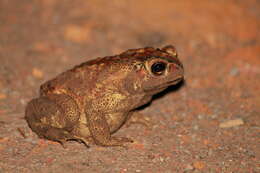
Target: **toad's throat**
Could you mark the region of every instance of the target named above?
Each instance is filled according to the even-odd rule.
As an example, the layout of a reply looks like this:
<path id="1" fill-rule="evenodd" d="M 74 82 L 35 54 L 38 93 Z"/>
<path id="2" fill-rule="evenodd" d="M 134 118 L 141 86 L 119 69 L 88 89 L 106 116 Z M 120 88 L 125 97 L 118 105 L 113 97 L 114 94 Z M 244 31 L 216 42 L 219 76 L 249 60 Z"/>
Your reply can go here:
<path id="1" fill-rule="evenodd" d="M 149 88 L 144 89 L 144 91 L 150 92 L 155 91 L 160 91 L 165 89 L 169 86 L 174 85 L 178 83 L 183 80 L 183 77 L 179 77 L 171 81 L 169 81 L 163 84 Z"/>

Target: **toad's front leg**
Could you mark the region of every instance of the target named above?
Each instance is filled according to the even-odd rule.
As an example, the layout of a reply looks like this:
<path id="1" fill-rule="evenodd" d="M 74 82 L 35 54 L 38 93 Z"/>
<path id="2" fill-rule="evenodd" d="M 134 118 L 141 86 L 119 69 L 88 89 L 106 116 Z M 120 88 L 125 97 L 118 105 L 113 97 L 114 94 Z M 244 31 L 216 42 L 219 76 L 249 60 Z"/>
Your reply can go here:
<path id="1" fill-rule="evenodd" d="M 123 145 L 127 142 L 134 142 L 130 139 L 125 137 L 112 137 L 111 134 L 111 130 L 109 125 L 106 119 L 106 113 L 98 111 L 93 111 L 93 110 L 88 108 L 86 112 L 86 115 L 89 126 L 89 129 L 92 137 L 97 145 L 106 146 L 125 146 Z"/>

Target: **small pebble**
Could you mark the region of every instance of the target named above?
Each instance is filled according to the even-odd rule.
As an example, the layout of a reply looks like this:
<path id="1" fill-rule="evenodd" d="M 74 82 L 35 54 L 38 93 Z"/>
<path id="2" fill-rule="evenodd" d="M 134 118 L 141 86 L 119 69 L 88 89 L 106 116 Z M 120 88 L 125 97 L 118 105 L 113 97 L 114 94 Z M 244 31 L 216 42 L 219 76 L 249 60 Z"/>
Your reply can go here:
<path id="1" fill-rule="evenodd" d="M 8 97 L 3 93 L 0 93 L 0 100 L 5 99 Z"/>
<path id="2" fill-rule="evenodd" d="M 34 77 L 39 79 L 43 78 L 43 73 L 40 69 L 36 68 L 33 68 L 32 73 Z"/>
<path id="3" fill-rule="evenodd" d="M 231 69 L 229 75 L 231 76 L 235 76 L 239 74 L 239 69 L 235 67 Z"/>
<path id="4" fill-rule="evenodd" d="M 64 35 L 65 39 L 66 39 L 73 42 L 78 43 L 86 42 L 86 41 L 90 40 L 91 32 L 90 27 L 86 26 L 85 26 L 70 25 L 65 28 Z"/>
<path id="5" fill-rule="evenodd" d="M 205 163 L 200 161 L 197 161 L 193 163 L 194 168 L 201 170 L 202 169 L 205 167 Z"/>
<path id="6" fill-rule="evenodd" d="M 243 123 L 245 122 L 241 119 L 233 119 L 235 120 L 230 120 L 220 123 L 219 126 L 221 128 L 228 128 L 237 126 L 245 124 Z"/>

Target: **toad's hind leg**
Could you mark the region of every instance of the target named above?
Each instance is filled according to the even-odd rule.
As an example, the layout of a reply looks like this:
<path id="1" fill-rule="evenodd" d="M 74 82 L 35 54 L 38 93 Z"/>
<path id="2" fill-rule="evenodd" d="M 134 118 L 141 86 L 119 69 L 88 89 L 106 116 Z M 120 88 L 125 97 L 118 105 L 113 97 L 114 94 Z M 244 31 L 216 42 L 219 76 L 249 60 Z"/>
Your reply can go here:
<path id="1" fill-rule="evenodd" d="M 78 123 L 80 114 L 76 102 L 70 97 L 66 95 L 60 94 L 54 94 L 52 95 L 46 96 L 34 99 L 30 101 L 27 107 L 26 106 L 25 118 L 28 123 L 30 127 L 38 136 L 42 138 L 46 138 L 50 140 L 57 141 L 63 144 L 67 140 L 76 138 L 70 133 L 75 125 Z"/>

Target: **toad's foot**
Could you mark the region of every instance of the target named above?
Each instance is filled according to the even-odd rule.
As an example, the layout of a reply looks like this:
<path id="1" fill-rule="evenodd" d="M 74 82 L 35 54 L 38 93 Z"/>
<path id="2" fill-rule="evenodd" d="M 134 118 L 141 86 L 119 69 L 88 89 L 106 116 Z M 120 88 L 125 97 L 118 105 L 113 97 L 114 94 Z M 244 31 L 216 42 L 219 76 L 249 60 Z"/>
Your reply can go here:
<path id="1" fill-rule="evenodd" d="M 135 111 L 133 112 L 129 115 L 129 118 L 126 123 L 126 127 L 128 127 L 133 124 L 140 124 L 145 126 L 146 128 L 151 129 L 153 127 L 153 123 L 151 122 L 150 118 L 138 112 Z"/>

